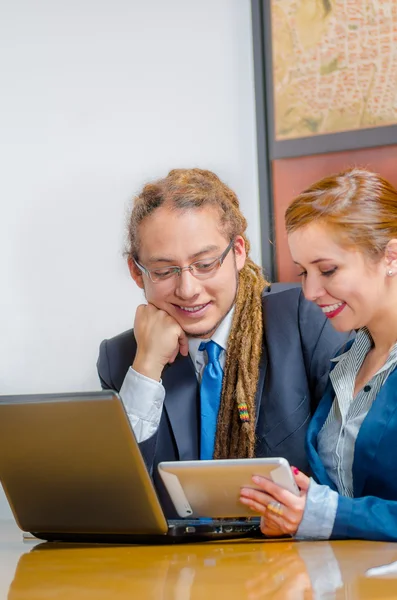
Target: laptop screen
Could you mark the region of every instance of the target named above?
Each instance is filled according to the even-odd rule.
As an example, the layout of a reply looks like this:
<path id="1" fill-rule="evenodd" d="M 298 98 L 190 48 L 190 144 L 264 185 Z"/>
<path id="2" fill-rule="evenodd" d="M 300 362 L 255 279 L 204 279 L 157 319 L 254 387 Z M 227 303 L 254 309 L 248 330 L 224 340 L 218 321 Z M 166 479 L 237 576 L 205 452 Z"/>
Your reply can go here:
<path id="1" fill-rule="evenodd" d="M 36 532 L 150 534 L 165 534 L 168 526 L 121 400 L 115 392 L 101 391 L 88 393 L 0 396 L 0 478 L 17 523 L 22 530 Z"/>

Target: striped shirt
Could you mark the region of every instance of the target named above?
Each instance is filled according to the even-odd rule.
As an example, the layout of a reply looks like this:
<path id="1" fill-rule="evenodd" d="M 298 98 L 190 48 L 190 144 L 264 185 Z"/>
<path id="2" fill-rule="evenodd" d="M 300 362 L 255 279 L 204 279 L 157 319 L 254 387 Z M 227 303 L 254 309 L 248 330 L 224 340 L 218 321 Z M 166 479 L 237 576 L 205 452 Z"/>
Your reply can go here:
<path id="1" fill-rule="evenodd" d="M 373 346 L 373 341 L 368 329 L 364 327 L 358 333 L 350 349 L 343 354 L 333 359 L 337 364 L 329 375 L 335 392 L 335 397 L 329 414 L 317 438 L 319 455 L 330 478 L 336 486 L 339 493 L 345 496 L 353 497 L 353 482 L 352 469 L 354 457 L 355 442 L 362 424 L 387 377 L 397 367 L 397 343 L 393 346 L 385 363 L 358 393 L 353 399 L 356 378 L 367 354 Z"/>

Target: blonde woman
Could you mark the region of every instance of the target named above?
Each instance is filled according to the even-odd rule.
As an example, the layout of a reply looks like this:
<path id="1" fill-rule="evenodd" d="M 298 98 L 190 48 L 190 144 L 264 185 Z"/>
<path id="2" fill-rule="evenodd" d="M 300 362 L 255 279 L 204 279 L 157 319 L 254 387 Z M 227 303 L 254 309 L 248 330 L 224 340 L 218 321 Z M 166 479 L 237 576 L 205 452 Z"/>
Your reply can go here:
<path id="1" fill-rule="evenodd" d="M 355 538 L 397 541 L 397 444 L 397 190 L 377 174 L 358 169 L 351 170 L 323 179 L 299 195 L 287 209 L 285 219 L 291 253 L 301 275 L 305 297 L 319 307 L 338 332 L 357 330 L 356 338 L 334 360 L 327 388 L 308 428 L 306 444 L 313 480 L 295 469 L 296 480 L 301 489 L 301 497 L 293 496 L 263 479 L 257 482 L 262 491 L 242 490 L 242 502 L 262 514 L 262 532 L 273 535 L 289 534 L 301 538 L 325 539 L 330 538 Z"/>

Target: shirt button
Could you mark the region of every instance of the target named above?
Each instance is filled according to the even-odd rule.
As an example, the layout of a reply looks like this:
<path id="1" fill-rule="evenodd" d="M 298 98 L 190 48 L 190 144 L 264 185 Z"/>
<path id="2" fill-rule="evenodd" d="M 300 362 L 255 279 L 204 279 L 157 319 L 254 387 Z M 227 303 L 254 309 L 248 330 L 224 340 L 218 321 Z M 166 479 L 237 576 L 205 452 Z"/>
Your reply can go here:
<path id="1" fill-rule="evenodd" d="M 371 386 L 369 385 L 365 385 L 364 388 L 364 392 L 369 392 L 371 390 Z"/>

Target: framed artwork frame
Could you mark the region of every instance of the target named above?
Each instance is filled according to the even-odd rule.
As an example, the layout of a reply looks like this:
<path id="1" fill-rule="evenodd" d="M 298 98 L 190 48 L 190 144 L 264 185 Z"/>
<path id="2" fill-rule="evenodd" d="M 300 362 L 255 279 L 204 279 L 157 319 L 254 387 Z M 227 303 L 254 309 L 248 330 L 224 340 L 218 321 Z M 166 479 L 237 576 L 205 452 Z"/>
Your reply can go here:
<path id="1" fill-rule="evenodd" d="M 358 157 L 368 155 L 360 150 L 397 145 L 397 124 L 385 125 L 315 135 L 277 139 L 275 121 L 274 85 L 273 80 L 272 14 L 271 13 L 273 0 L 251 0 L 254 65 L 256 111 L 257 124 L 258 166 L 262 245 L 262 263 L 267 274 L 274 280 L 278 279 L 280 263 L 277 259 L 275 211 L 274 180 L 278 161 L 303 157 L 313 157 L 333 153 L 341 153 L 345 156 Z M 280 219 L 280 209 L 276 218 Z M 325 6 L 328 0 L 323 0 Z M 397 28 L 395 34 L 397 40 Z"/>

